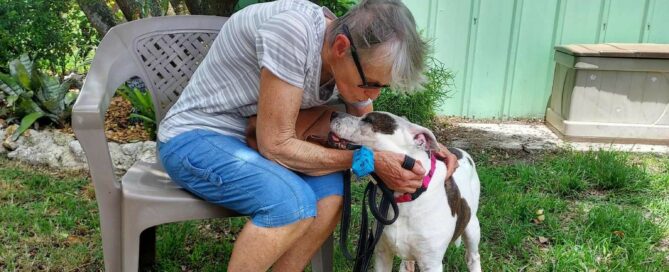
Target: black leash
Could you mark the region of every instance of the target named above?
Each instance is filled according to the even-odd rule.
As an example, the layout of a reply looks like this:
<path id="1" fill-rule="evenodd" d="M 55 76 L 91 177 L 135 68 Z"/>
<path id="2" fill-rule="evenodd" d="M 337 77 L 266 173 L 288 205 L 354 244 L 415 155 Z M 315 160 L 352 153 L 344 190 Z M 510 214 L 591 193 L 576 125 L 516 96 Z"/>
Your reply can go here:
<path id="1" fill-rule="evenodd" d="M 363 196 L 361 207 L 362 212 L 361 217 L 360 230 L 354 258 L 349 251 L 346 245 L 348 238 L 348 231 L 350 226 L 351 200 L 351 171 L 347 170 L 344 176 L 344 201 L 340 227 L 340 247 L 344 256 L 349 260 L 355 260 L 353 271 L 367 271 L 374 250 L 379 240 L 385 226 L 394 223 L 399 215 L 398 205 L 394 197 L 394 192 L 387 187 L 376 173 L 371 173 L 372 178 L 377 182 L 369 182 L 366 187 Z M 402 167 L 408 170 L 413 169 L 416 160 L 406 155 Z M 369 225 L 367 211 L 368 207 L 377 222 L 375 228 Z M 380 189 L 381 193 L 381 199 L 379 204 L 376 203 L 376 197 Z M 393 209 L 393 217 L 388 219 L 387 215 L 390 207 Z M 349 149 L 355 149 L 356 146 L 349 146 Z"/>

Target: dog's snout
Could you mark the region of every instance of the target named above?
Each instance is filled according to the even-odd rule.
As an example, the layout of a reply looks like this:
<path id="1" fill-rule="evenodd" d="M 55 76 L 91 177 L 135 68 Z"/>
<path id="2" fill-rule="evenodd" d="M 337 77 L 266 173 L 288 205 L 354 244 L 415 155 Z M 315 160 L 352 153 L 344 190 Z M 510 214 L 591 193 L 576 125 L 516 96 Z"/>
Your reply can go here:
<path id="1" fill-rule="evenodd" d="M 331 113 L 330 120 L 331 121 L 333 120 L 338 116 L 338 112 L 334 111 Z"/>

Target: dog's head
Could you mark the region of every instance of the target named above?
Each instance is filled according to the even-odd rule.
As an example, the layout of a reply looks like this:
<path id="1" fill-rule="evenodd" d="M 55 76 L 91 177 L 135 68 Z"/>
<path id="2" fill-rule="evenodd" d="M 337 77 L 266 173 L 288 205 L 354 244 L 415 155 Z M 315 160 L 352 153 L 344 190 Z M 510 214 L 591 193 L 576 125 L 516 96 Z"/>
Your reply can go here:
<path id="1" fill-rule="evenodd" d="M 381 112 L 375 111 L 359 117 L 339 112 L 332 115 L 330 128 L 329 143 L 335 147 L 344 149 L 350 144 L 364 145 L 376 150 L 390 151 L 407 154 L 417 151 L 438 150 L 438 143 L 433 133 L 427 128 L 411 123 L 406 119 L 387 112 Z"/>

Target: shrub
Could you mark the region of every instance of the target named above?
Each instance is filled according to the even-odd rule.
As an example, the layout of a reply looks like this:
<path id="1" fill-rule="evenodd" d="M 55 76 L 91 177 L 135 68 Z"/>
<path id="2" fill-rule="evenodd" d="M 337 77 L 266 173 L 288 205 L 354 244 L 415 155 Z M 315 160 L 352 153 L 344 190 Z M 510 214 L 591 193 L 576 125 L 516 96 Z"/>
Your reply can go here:
<path id="1" fill-rule="evenodd" d="M 119 94 L 131 103 L 136 112 L 132 113 L 130 117 L 141 121 L 145 130 L 150 136 L 152 140 L 156 140 L 156 134 L 157 126 L 155 118 L 155 112 L 150 93 L 134 87 L 132 88 L 124 85 L 117 90 Z"/>
<path id="2" fill-rule="evenodd" d="M 0 72 L 9 73 L 9 67 L 3 65 L 25 53 L 33 59 L 40 60 L 37 64 L 42 69 L 46 68 L 64 75 L 68 69 L 73 69 L 82 65 L 89 53 L 99 41 L 97 33 L 90 25 L 88 20 L 74 0 L 55 1 L 45 0 L 0 0 L 0 49 Z"/>
<path id="3" fill-rule="evenodd" d="M 10 75 L 0 73 L 0 87 L 5 97 L 3 103 L 5 103 L 9 109 L 9 116 L 8 121 L 12 122 L 20 119 L 20 126 L 12 136 L 12 140 L 16 140 L 19 136 L 39 119 L 43 118 L 60 127 L 66 123 L 71 114 L 71 108 L 78 94 L 69 91 L 69 87 L 73 83 L 69 80 L 61 82 L 57 77 L 52 77 L 40 72 L 27 55 L 22 55 L 20 59 L 13 60 L 9 64 Z"/>
<path id="4" fill-rule="evenodd" d="M 434 118 L 436 115 L 436 110 L 441 103 L 448 97 L 452 83 L 453 76 L 443 63 L 433 58 L 428 61 L 428 69 L 425 74 L 427 78 L 427 82 L 423 85 L 424 89 L 414 93 L 410 93 L 388 89 L 383 89 L 379 98 L 375 101 L 374 106 L 375 110 L 390 112 L 400 116 L 403 116 L 413 122 L 430 128 L 434 123 Z"/>
<path id="5" fill-rule="evenodd" d="M 320 5 L 328 7 L 337 17 L 339 17 L 345 14 L 351 7 L 357 3 L 357 1 L 351 0 L 320 0 L 319 3 Z"/>

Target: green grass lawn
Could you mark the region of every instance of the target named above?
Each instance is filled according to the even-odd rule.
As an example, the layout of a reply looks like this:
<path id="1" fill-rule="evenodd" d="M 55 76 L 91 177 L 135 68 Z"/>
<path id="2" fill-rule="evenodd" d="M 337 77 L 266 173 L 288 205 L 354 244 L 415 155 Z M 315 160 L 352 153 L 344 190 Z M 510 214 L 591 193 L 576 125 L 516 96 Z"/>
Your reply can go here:
<path id="1" fill-rule="evenodd" d="M 579 152 L 565 151 L 536 154 L 514 153 L 496 150 L 473 150 L 482 184 L 481 206 L 478 214 L 482 230 L 481 253 L 483 268 L 488 271 L 669 271 L 669 157 L 611 152 Z M 98 217 L 92 185 L 86 174 L 60 173 L 18 164 L 0 156 L 0 271 L 20 270 L 95 271 L 103 269 Z M 244 218 L 217 220 L 193 221 L 161 226 L 157 232 L 157 271 L 224 271 L 235 236 L 245 222 Z M 466 271 L 463 248 L 450 247 L 445 260 L 445 268 L 450 271 Z M 337 249 L 335 271 L 349 271 L 350 266 Z M 354 190 L 354 200 L 359 201 L 362 185 L 358 184 Z M 538 210 L 543 210 L 545 221 L 536 221 Z"/>

